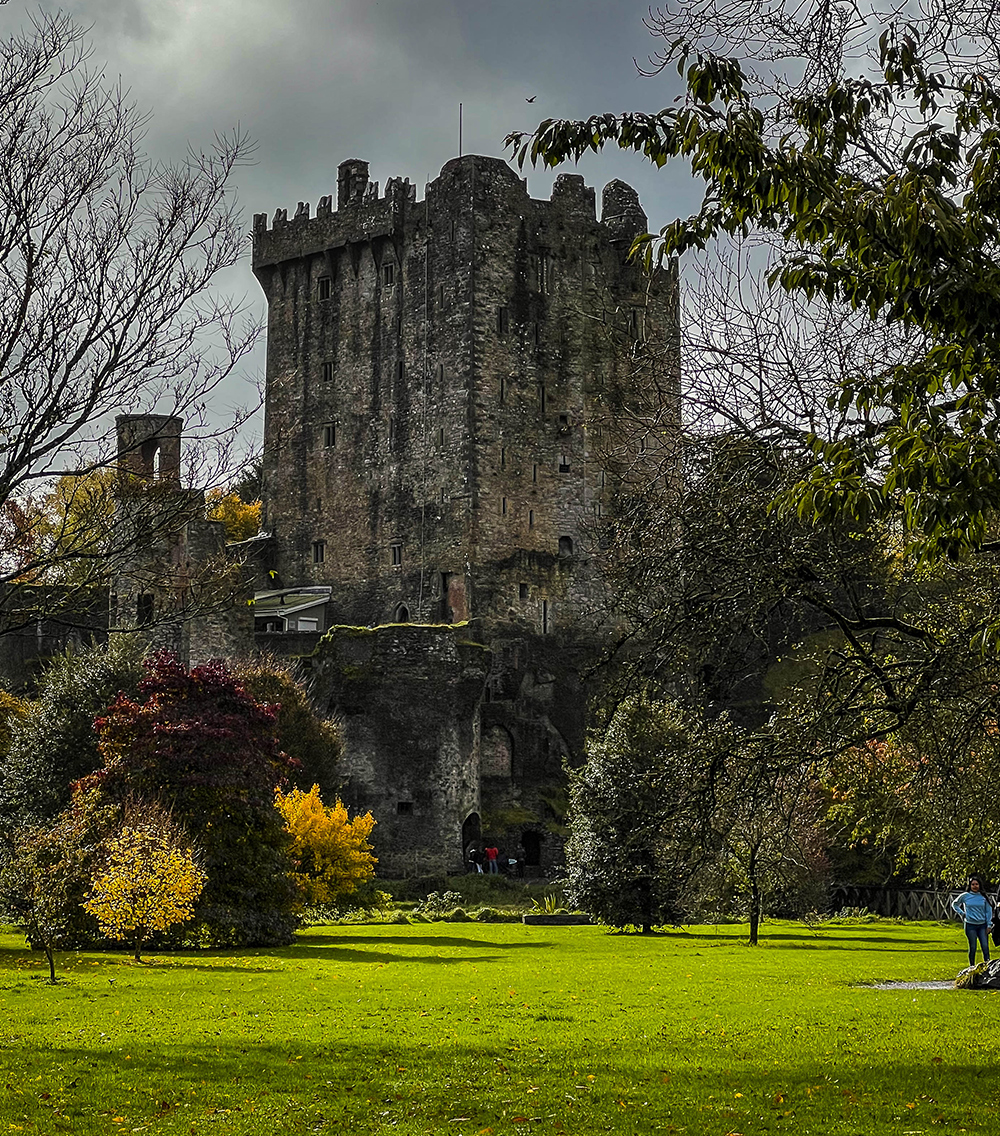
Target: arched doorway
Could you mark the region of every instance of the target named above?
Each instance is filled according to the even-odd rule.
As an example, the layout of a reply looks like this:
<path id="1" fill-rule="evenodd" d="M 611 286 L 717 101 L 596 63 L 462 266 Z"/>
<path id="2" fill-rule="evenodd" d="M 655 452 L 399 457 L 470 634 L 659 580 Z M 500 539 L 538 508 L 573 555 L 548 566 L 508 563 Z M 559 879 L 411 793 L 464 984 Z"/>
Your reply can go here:
<path id="1" fill-rule="evenodd" d="M 399 604 L 395 610 L 394 621 L 396 623 L 406 623 L 410 622 L 410 615 L 409 610 L 406 604 Z"/>
<path id="2" fill-rule="evenodd" d="M 461 841 L 461 855 L 463 864 L 467 870 L 469 866 L 466 852 L 470 844 L 480 845 L 481 841 L 481 819 L 479 813 L 473 812 L 463 821 Z"/>
<path id="3" fill-rule="evenodd" d="M 527 867 L 541 867 L 541 835 L 535 830 L 524 830 L 521 834 L 521 843 L 525 853 L 525 863 Z"/>

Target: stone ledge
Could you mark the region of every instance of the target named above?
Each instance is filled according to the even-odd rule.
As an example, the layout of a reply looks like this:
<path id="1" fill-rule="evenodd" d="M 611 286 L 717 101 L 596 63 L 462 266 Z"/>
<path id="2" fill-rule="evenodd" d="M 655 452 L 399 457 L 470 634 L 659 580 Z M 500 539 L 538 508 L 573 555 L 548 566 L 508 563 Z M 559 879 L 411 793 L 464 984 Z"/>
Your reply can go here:
<path id="1" fill-rule="evenodd" d="M 569 913 L 567 914 L 526 914 L 522 916 L 522 923 L 530 925 L 556 926 L 563 925 L 593 925 L 594 921 L 589 915 L 578 913 Z"/>

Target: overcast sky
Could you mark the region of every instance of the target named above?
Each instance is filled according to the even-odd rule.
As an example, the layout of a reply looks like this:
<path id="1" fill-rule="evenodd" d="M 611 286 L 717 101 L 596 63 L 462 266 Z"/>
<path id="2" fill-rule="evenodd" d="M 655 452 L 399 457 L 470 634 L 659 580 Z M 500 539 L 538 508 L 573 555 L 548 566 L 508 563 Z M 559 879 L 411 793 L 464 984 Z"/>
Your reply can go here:
<path id="1" fill-rule="evenodd" d="M 654 79 L 638 76 L 632 57 L 644 60 L 658 43 L 645 30 L 646 0 L 235 0 L 68 0 L 61 8 L 92 29 L 93 59 L 130 89 L 138 105 L 151 113 L 146 149 L 155 158 L 183 158 L 188 142 L 200 147 L 237 123 L 258 142 L 256 165 L 238 170 L 237 183 L 248 231 L 253 213 L 295 206 L 336 191 L 336 166 L 349 156 L 369 160 L 373 180 L 408 176 L 423 197 L 423 187 L 458 150 L 458 103 L 464 103 L 463 152 L 504 156 L 503 138 L 510 129 L 532 127 L 546 117 L 582 118 L 594 113 L 635 109 L 657 110 L 669 103 L 681 88 L 675 72 Z M 697 206 L 697 186 L 681 166 L 658 171 L 634 156 L 611 150 L 580 162 L 579 170 L 598 191 L 614 176 L 636 186 L 654 230 Z M 24 26 L 37 6 L 11 0 L 0 8 L 0 34 L 8 35 Z M 249 238 L 245 266 L 226 281 L 228 288 L 264 306 L 249 270 Z M 531 195 L 547 197 L 554 173 L 527 170 Z M 251 397 L 235 385 L 225 395 L 235 404 Z M 263 364 L 255 361 L 245 380 L 255 381 Z"/>

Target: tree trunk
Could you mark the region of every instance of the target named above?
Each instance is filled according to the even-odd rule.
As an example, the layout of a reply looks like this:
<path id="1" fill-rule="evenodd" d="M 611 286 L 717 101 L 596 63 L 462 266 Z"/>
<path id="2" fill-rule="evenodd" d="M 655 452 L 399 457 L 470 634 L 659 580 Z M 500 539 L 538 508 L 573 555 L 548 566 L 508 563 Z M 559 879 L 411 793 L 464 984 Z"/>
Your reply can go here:
<path id="1" fill-rule="evenodd" d="M 748 867 L 748 877 L 750 884 L 750 917 L 749 940 L 750 945 L 758 945 L 760 917 L 761 913 L 761 898 L 756 871 L 756 856 L 752 853 Z"/>
<path id="2" fill-rule="evenodd" d="M 56 976 L 54 962 L 54 953 L 51 945 L 47 941 L 43 947 L 49 966 L 49 980 L 50 984 L 56 984 Z"/>

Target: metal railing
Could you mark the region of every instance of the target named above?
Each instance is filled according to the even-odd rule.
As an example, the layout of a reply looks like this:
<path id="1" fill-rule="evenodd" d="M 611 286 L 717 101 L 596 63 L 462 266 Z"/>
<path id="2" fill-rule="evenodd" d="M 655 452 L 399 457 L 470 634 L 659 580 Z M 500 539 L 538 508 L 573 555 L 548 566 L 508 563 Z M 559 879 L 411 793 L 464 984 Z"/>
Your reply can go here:
<path id="1" fill-rule="evenodd" d="M 866 908 L 875 914 L 912 920 L 952 920 L 958 917 L 951 907 L 951 900 L 959 892 L 953 891 L 884 888 L 869 886 L 835 885 L 831 890 L 831 910 L 836 911 L 846 907 Z"/>

